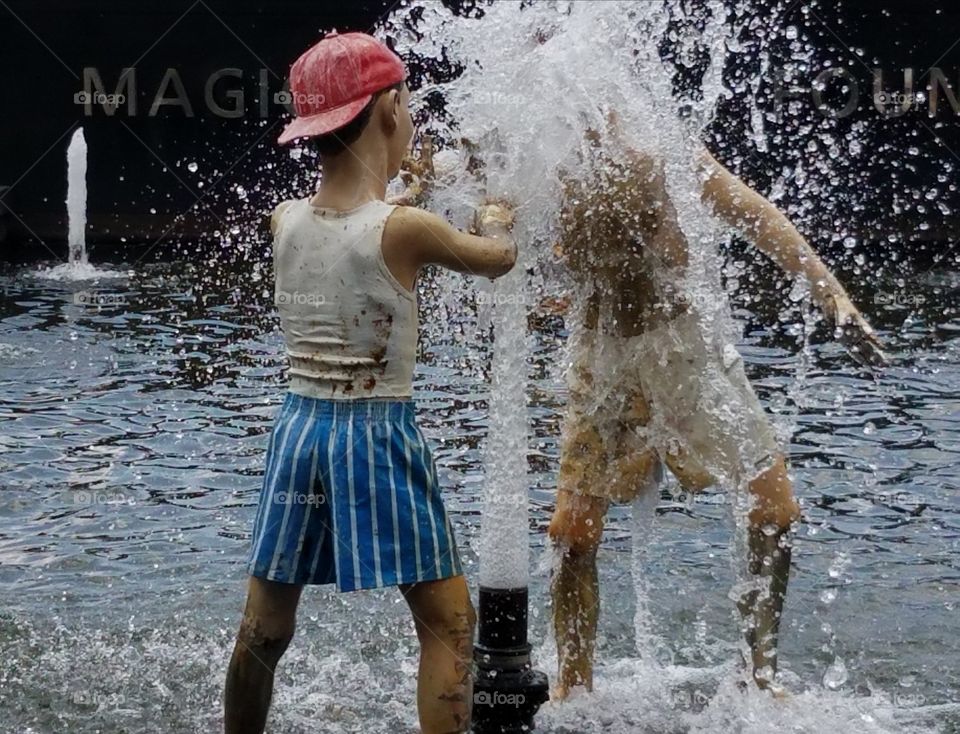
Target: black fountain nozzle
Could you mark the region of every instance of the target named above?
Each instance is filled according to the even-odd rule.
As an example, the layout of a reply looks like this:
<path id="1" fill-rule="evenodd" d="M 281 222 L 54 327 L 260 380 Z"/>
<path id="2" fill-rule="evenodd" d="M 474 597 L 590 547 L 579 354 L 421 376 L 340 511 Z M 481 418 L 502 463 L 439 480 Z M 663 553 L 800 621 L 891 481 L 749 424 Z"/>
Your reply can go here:
<path id="1" fill-rule="evenodd" d="M 472 734 L 517 734 L 535 729 L 534 717 L 541 704 L 549 699 L 547 676 L 542 672 L 533 670 L 530 657 L 531 647 L 527 640 L 528 588 L 498 589 L 481 586 L 479 592 L 478 641 L 474 648 L 474 659 L 476 666 L 473 694 Z"/>

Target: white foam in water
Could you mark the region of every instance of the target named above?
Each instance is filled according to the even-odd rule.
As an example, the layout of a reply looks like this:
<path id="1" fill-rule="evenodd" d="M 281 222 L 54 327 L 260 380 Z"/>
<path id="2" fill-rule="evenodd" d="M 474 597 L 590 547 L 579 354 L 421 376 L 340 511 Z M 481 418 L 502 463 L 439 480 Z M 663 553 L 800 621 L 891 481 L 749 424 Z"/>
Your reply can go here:
<path id="1" fill-rule="evenodd" d="M 620 142 L 606 134 L 609 111 L 618 112 L 623 143 L 663 160 L 667 188 L 691 252 L 682 287 L 703 316 L 701 327 L 732 342 L 739 337 L 720 278 L 723 261 L 717 247 L 728 234 L 705 209 L 694 161 L 704 128 L 711 122 L 718 99 L 730 95 L 721 78 L 727 54 L 738 52 L 741 24 L 767 21 L 716 0 L 693 5 L 679 2 L 499 2 L 480 5 L 482 15 L 459 16 L 432 0 L 419 0 L 398 11 L 385 26 L 399 53 L 463 69 L 451 82 L 426 81 L 413 102 L 442 147 L 465 138 L 476 143 L 486 172 L 486 194 L 514 203 L 521 264 L 495 286 L 493 321 L 496 336 L 491 391 L 491 424 L 486 456 L 487 486 L 480 551 L 482 585 L 507 586 L 525 583 L 529 558 L 526 495 L 527 422 L 523 386 L 526 376 L 526 315 L 541 294 L 530 287 L 525 268 L 543 275 L 542 288 L 568 291 L 571 286 L 550 262 L 558 227 L 562 178 L 588 175 L 585 132 L 597 130 L 615 157 Z M 554 732 L 607 731 L 611 732 L 930 731 L 933 717 L 920 710 L 905 711 L 879 694 L 856 698 L 845 690 L 832 691 L 785 670 L 793 695 L 783 701 L 751 688 L 745 694 L 736 687 L 736 664 L 700 668 L 674 665 L 669 639 L 658 639 L 654 629 L 657 610 L 652 608 L 643 579 L 645 548 L 636 547 L 632 567 L 637 592 L 636 627 L 638 658 L 597 661 L 594 692 L 542 707 L 537 725 Z M 484 194 L 462 155 L 446 152 L 442 180 L 431 196 L 430 207 L 462 226 Z M 673 86 L 675 67 L 661 59 L 660 47 L 668 39 L 681 64 L 695 58 L 708 59 L 699 88 L 680 105 Z M 556 670 L 556 646 L 549 638 L 535 650 L 535 665 L 553 676 Z M 754 146 L 763 151 L 768 145 L 762 119 L 753 105 L 751 124 Z M 635 508 L 634 533 L 649 532 L 652 512 L 640 502 Z M 747 94 L 758 89 L 756 77 L 736 91 Z M 474 295 L 462 289 L 458 296 L 465 311 Z M 556 561 L 556 553 L 546 552 L 543 568 Z M 730 503 L 745 515 L 742 496 Z M 620 364 L 607 365 L 615 383 Z M 443 113 L 437 113 L 436 96 L 442 97 Z"/>
<path id="2" fill-rule="evenodd" d="M 103 279 L 126 278 L 129 274 L 121 271 L 104 270 L 86 262 L 74 264 L 70 262 L 47 268 L 41 268 L 33 274 L 44 279 L 67 281 L 83 281 Z"/>
<path id="3" fill-rule="evenodd" d="M 621 660 L 599 668 L 595 692 L 561 703 L 551 702 L 542 707 L 537 717 L 537 727 L 547 731 L 564 733 L 602 731 L 614 734 L 717 734 L 721 733 L 764 734 L 781 731 L 814 734 L 831 731 L 870 734 L 937 732 L 930 724 L 939 714 L 956 710 L 951 706 L 905 711 L 882 696 L 853 698 L 830 692 L 810 691 L 780 701 L 753 689 L 745 693 L 726 681 L 717 687 L 716 679 L 726 675 L 723 669 L 694 671 L 690 669 L 665 667 L 651 673 L 640 660 Z"/>
<path id="4" fill-rule="evenodd" d="M 125 273 L 98 269 L 89 263 L 87 258 L 85 232 L 87 221 L 87 187 L 86 182 L 88 151 L 82 126 L 72 136 L 67 153 L 67 166 L 68 192 L 66 202 L 68 217 L 68 262 L 51 268 L 43 268 L 35 274 L 41 277 L 59 280 L 86 280 L 125 277 Z"/>

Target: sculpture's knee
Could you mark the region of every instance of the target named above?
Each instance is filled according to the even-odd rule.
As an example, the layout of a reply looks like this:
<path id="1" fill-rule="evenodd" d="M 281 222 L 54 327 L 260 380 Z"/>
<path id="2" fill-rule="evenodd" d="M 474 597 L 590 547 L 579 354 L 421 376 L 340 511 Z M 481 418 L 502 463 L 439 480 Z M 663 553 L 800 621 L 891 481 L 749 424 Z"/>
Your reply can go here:
<path id="1" fill-rule="evenodd" d="M 248 656 L 273 670 L 288 647 L 293 637 L 294 630 L 293 626 L 286 626 L 266 625 L 261 618 L 255 615 L 246 614 L 242 620 L 238 636 L 238 652 L 243 656 Z"/>
<path id="2" fill-rule="evenodd" d="M 574 556 L 591 556 L 595 554 L 602 538 L 604 517 L 609 503 L 604 499 L 560 491 L 558 495 L 557 505 L 548 529 L 548 534 L 557 547 Z"/>
<path id="3" fill-rule="evenodd" d="M 754 498 L 754 503 L 749 517 L 751 524 L 756 526 L 765 525 L 774 525 L 779 528 L 786 528 L 801 518 L 800 507 L 794 496 L 791 482 L 787 474 L 785 460 L 780 456 L 772 466 L 750 482 L 750 491 Z"/>

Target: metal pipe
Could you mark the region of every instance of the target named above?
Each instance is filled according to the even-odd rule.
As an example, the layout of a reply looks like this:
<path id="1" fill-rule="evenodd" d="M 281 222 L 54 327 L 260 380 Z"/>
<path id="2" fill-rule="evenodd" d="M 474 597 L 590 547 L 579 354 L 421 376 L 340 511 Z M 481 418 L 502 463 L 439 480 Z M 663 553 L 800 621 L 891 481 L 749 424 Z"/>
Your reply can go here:
<path id="1" fill-rule="evenodd" d="M 539 708 L 549 697 L 547 676 L 541 671 L 533 670 L 530 656 L 531 648 L 527 636 L 528 612 L 528 588 L 499 589 L 481 586 L 479 592 L 478 617 L 478 640 L 474 648 L 474 656 L 477 672 L 474 684 L 472 725 L 471 732 L 475 734 L 518 734 L 535 730 L 534 716 Z"/>

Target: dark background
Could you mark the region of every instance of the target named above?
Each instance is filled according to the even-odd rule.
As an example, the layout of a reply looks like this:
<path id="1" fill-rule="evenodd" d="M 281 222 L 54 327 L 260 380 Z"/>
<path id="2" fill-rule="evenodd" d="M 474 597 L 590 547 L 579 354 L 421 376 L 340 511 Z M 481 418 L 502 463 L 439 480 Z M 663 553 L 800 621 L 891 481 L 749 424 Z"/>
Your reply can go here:
<path id="1" fill-rule="evenodd" d="M 82 124 L 89 147 L 89 247 L 93 261 L 139 253 L 161 258 L 187 255 L 200 243 L 229 250 L 253 246 L 275 201 L 313 189 L 315 169 L 274 144 L 288 113 L 272 97 L 282 89 L 290 63 L 327 30 L 369 30 L 398 4 L 391 1 L 353 3 L 225 0 L 112 2 L 0 0 L 0 63 L 6 71 L 0 119 L 0 186 L 13 186 L 0 201 L 13 212 L 0 216 L 0 260 L 50 259 L 65 254 L 66 148 L 73 130 Z M 845 253 L 851 243 L 904 260 L 952 259 L 960 230 L 957 170 L 960 165 L 960 116 L 942 96 L 937 116 L 930 115 L 925 103 L 897 118 L 886 118 L 873 107 L 873 68 L 883 68 L 886 89 L 903 90 L 903 67 L 916 68 L 916 90 L 926 90 L 929 67 L 940 67 L 956 90 L 960 83 L 960 8 L 955 3 L 857 0 L 845 2 L 757 2 L 749 6 L 741 39 L 749 49 L 724 72 L 734 96 L 723 102 L 708 141 L 718 155 L 763 192 L 802 161 L 807 178 L 787 174 L 779 202 L 820 248 Z M 107 92 L 114 91 L 123 67 L 136 67 L 138 111 L 131 117 L 123 106 L 110 117 L 96 104 L 89 117 L 73 96 L 82 89 L 83 67 L 97 67 Z M 809 90 L 815 75 L 829 67 L 845 67 L 857 81 L 860 105 L 849 117 L 834 119 L 817 111 Z M 788 87 L 801 89 L 791 105 L 777 103 L 773 69 L 796 66 L 784 27 L 796 26 L 799 41 L 815 46 L 814 58 Z M 760 109 L 775 117 L 766 123 L 770 149 L 758 152 L 749 139 L 749 105 L 739 82 L 760 76 L 757 98 Z M 214 89 L 214 99 L 228 108 L 237 89 L 244 94 L 243 116 L 224 119 L 208 109 L 203 89 L 212 71 L 228 67 L 241 69 L 242 79 L 224 78 Z M 168 68 L 178 70 L 193 116 L 178 106 L 166 106 L 150 117 L 149 110 Z M 748 52 L 760 33 L 772 33 L 770 67 L 761 73 L 758 55 Z M 678 95 L 696 96 L 697 67 L 677 76 Z M 823 96 L 831 109 L 840 110 L 847 99 L 836 81 Z M 846 142 L 856 129 L 862 152 L 849 156 Z M 822 143 L 823 133 L 832 133 L 842 154 Z M 685 2 L 693 18 L 704 3 Z M 418 60 L 409 59 L 416 84 Z"/>

